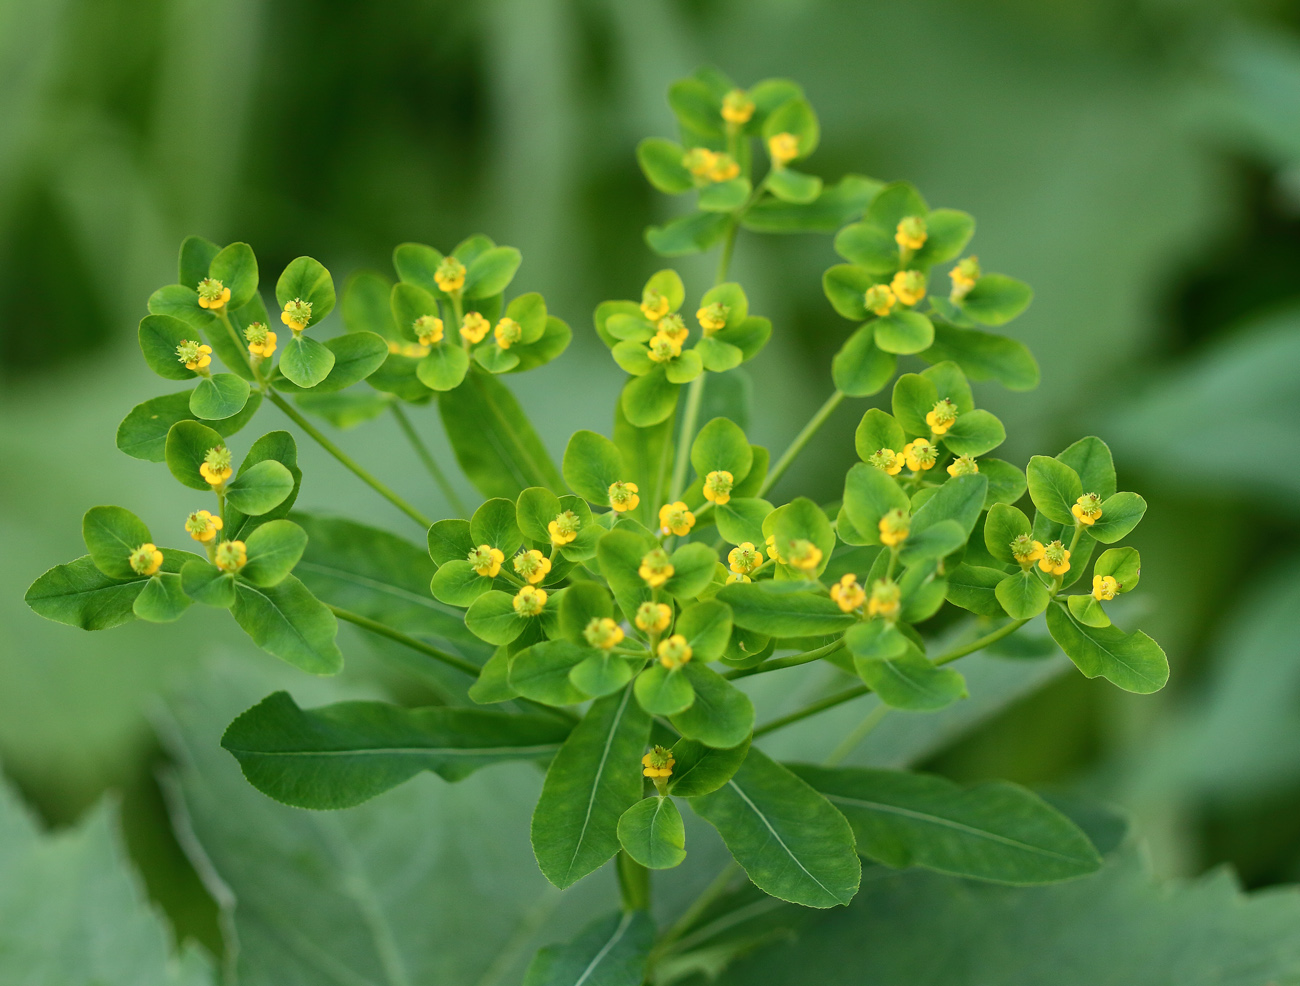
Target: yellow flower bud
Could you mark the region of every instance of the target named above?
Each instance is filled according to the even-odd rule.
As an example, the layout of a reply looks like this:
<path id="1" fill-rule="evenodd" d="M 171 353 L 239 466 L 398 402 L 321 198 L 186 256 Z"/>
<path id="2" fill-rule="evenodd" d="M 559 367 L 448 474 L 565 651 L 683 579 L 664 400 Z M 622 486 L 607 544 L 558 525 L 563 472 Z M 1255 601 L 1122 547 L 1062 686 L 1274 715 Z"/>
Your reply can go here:
<path id="1" fill-rule="evenodd" d="M 783 563 L 803 571 L 814 571 L 822 561 L 823 553 L 821 549 L 807 539 L 796 539 L 791 543 L 787 558 L 783 560 Z"/>
<path id="2" fill-rule="evenodd" d="M 896 476 L 906 464 L 906 456 L 901 452 L 896 452 L 887 448 L 881 448 L 874 453 L 867 459 L 868 463 L 892 476 Z"/>
<path id="3" fill-rule="evenodd" d="M 667 552 L 660 548 L 654 548 L 642 558 L 638 571 L 641 578 L 653 589 L 663 585 L 673 576 L 675 569 L 671 563 Z"/>
<path id="4" fill-rule="evenodd" d="M 462 338 L 471 344 L 477 344 L 483 340 L 490 328 L 490 324 L 484 316 L 474 310 L 464 314 L 459 332 Z"/>
<path id="5" fill-rule="evenodd" d="M 1098 602 L 1113 600 L 1122 587 L 1112 575 L 1102 576 L 1094 575 L 1092 595 Z"/>
<path id="6" fill-rule="evenodd" d="M 146 542 L 130 553 L 128 560 L 133 571 L 140 575 L 151 576 L 157 572 L 161 566 L 164 559 L 161 551 L 152 543 Z"/>
<path id="7" fill-rule="evenodd" d="M 513 345 L 521 341 L 522 337 L 522 328 L 518 322 L 511 318 L 503 317 L 498 322 L 494 330 L 494 336 L 499 347 L 503 350 L 507 350 Z"/>
<path id="8" fill-rule="evenodd" d="M 608 493 L 611 509 L 616 512 L 627 512 L 637 508 L 640 501 L 638 493 L 639 489 L 637 483 L 616 481 L 609 486 Z"/>
<path id="9" fill-rule="evenodd" d="M 548 596 L 546 591 L 530 584 L 522 587 L 513 599 L 512 604 L 515 611 L 522 616 L 532 617 L 541 613 L 546 603 Z"/>
<path id="10" fill-rule="evenodd" d="M 671 336 L 661 333 L 655 333 L 648 345 L 648 356 L 652 361 L 661 363 L 669 361 L 681 355 L 682 345 Z"/>
<path id="11" fill-rule="evenodd" d="M 768 141 L 768 149 L 770 157 L 775 167 L 781 168 L 799 156 L 799 141 L 796 136 L 787 132 L 772 136 Z"/>
<path id="12" fill-rule="evenodd" d="M 214 515 L 206 510 L 199 510 L 189 515 L 184 524 L 185 529 L 196 542 L 207 543 L 213 541 L 218 533 L 224 526 L 222 518 Z"/>
<path id="13" fill-rule="evenodd" d="M 312 303 L 296 298 L 285 304 L 281 315 L 282 322 L 291 328 L 294 333 L 298 333 L 304 330 L 310 322 L 312 313 Z"/>
<path id="14" fill-rule="evenodd" d="M 703 483 L 703 495 L 707 501 L 720 505 L 724 505 L 730 501 L 732 490 L 734 486 L 734 478 L 731 472 L 724 470 L 717 470 L 707 473 Z"/>
<path id="15" fill-rule="evenodd" d="M 262 358 L 269 358 L 275 351 L 277 344 L 277 336 L 264 323 L 254 322 L 245 328 L 244 333 L 250 354 Z"/>
<path id="16" fill-rule="evenodd" d="M 1071 506 L 1071 512 L 1079 524 L 1086 526 L 1092 526 L 1102 515 L 1101 497 L 1095 493 L 1088 493 L 1078 498 L 1075 505 Z"/>
<path id="17" fill-rule="evenodd" d="M 729 306 L 718 302 L 714 302 L 699 309 L 696 314 L 697 319 L 707 335 L 725 327 L 730 310 Z"/>
<path id="18" fill-rule="evenodd" d="M 576 538 L 581 525 L 581 520 L 575 512 L 567 510 L 557 515 L 555 519 L 548 523 L 548 530 L 553 544 L 562 546 L 573 542 Z"/>
<path id="19" fill-rule="evenodd" d="M 193 371 L 205 370 L 211 363 L 212 347 L 192 340 L 183 340 L 176 348 L 177 360 L 184 365 L 186 369 Z"/>
<path id="20" fill-rule="evenodd" d="M 727 585 L 738 583 L 748 584 L 752 582 L 751 576 L 732 572 L 727 575 L 725 583 Z"/>
<path id="21" fill-rule="evenodd" d="M 706 176 L 711 181 L 717 183 L 728 181 L 739 176 L 740 172 L 740 166 L 731 156 L 725 153 L 718 153 L 714 157 Z"/>
<path id="22" fill-rule="evenodd" d="M 743 89 L 733 89 L 724 96 L 721 111 L 721 115 L 726 122 L 737 126 L 747 123 L 752 117 L 755 110 L 755 103 Z"/>
<path id="23" fill-rule="evenodd" d="M 468 552 L 467 560 L 476 573 L 482 577 L 496 577 L 500 571 L 504 558 L 504 554 L 501 550 L 486 544 L 482 544 Z"/>
<path id="24" fill-rule="evenodd" d="M 422 315 L 414 321 L 412 328 L 418 339 L 420 346 L 431 346 L 441 342 L 445 333 L 443 319 L 430 315 Z"/>
<path id="25" fill-rule="evenodd" d="M 224 572 L 229 573 L 237 572 L 247 564 L 247 556 L 245 542 L 237 540 L 220 542 L 216 547 L 214 562 L 217 568 Z"/>
<path id="26" fill-rule="evenodd" d="M 583 631 L 585 640 L 593 648 L 608 650 L 616 646 L 624 640 L 625 636 L 624 631 L 611 617 L 591 619 Z"/>
<path id="27" fill-rule="evenodd" d="M 763 563 L 762 553 L 757 550 L 752 542 L 744 542 L 729 552 L 728 557 L 729 568 L 734 574 L 747 576 L 759 568 Z"/>
<path id="28" fill-rule="evenodd" d="M 674 313 L 661 318 L 657 325 L 657 335 L 661 335 L 671 339 L 680 348 L 689 336 L 689 331 L 680 315 Z"/>
<path id="29" fill-rule="evenodd" d="M 466 267 L 456 258 L 450 255 L 443 258 L 435 270 L 434 277 L 435 282 L 440 290 L 449 294 L 460 290 L 464 285 L 466 273 Z"/>
<path id="30" fill-rule="evenodd" d="M 925 438 L 918 438 L 904 446 L 903 453 L 908 467 L 915 472 L 919 472 L 933 468 L 937 460 L 939 450 Z"/>
<path id="31" fill-rule="evenodd" d="M 513 560 L 514 571 L 532 585 L 541 582 L 551 570 L 552 565 L 551 560 L 535 548 L 518 553 Z"/>
<path id="32" fill-rule="evenodd" d="M 915 305 L 922 300 L 926 292 L 926 277 L 922 272 L 914 270 L 898 271 L 891 281 L 891 288 L 898 301 L 902 304 L 910 307 Z"/>
<path id="33" fill-rule="evenodd" d="M 955 304 L 963 300 L 975 286 L 981 275 L 981 271 L 977 256 L 971 256 L 960 260 L 948 273 L 952 281 L 952 289 L 950 293 L 950 300 Z"/>
<path id="34" fill-rule="evenodd" d="M 201 308 L 216 311 L 222 309 L 230 299 L 231 295 L 230 289 L 224 286 L 221 280 L 210 278 L 204 278 L 197 287 L 198 297 L 198 302 Z"/>
<path id="35" fill-rule="evenodd" d="M 768 535 L 765 542 L 765 545 L 769 559 L 777 561 L 779 563 L 784 564 L 785 560 L 780 557 L 776 544 L 775 535 Z"/>
<path id="36" fill-rule="evenodd" d="M 903 542 L 908 536 L 910 532 L 910 518 L 900 509 L 896 508 L 883 515 L 878 523 L 880 541 L 887 547 L 895 547 Z"/>
<path id="37" fill-rule="evenodd" d="M 888 284 L 876 284 L 868 288 L 864 294 L 864 305 L 867 310 L 881 317 L 889 315 L 897 301 L 894 292 Z"/>
<path id="38" fill-rule="evenodd" d="M 642 759 L 644 776 L 651 778 L 666 778 L 672 775 L 672 768 L 676 763 L 671 750 L 662 746 L 656 745 Z"/>
<path id="39" fill-rule="evenodd" d="M 644 316 L 652 322 L 660 320 L 670 312 L 670 305 L 668 297 L 657 289 L 648 287 L 644 290 L 640 307 Z"/>
<path id="40" fill-rule="evenodd" d="M 846 613 L 851 612 L 863 606 L 866 601 L 866 592 L 852 572 L 841 577 L 840 581 L 831 587 L 830 594 L 841 610 Z"/>
<path id="41" fill-rule="evenodd" d="M 867 608 L 868 616 L 879 616 L 888 621 L 892 621 L 898 616 L 901 606 L 901 589 L 893 580 L 879 579 L 873 583 Z"/>
<path id="42" fill-rule="evenodd" d="M 928 237 L 926 220 L 919 216 L 907 216 L 900 221 L 896 228 L 895 239 L 901 249 L 909 251 L 916 251 L 923 247 Z"/>
<path id="43" fill-rule="evenodd" d="M 683 166 L 697 178 L 707 179 L 709 174 L 715 167 L 719 155 L 710 149 L 702 147 L 695 147 L 686 151 L 682 160 Z"/>
<path id="44" fill-rule="evenodd" d="M 950 476 L 955 477 L 966 475 L 973 475 L 979 472 L 978 464 L 974 458 L 968 455 L 962 455 L 957 458 L 947 467 L 947 471 Z"/>
<path id="45" fill-rule="evenodd" d="M 1044 548 L 1044 555 L 1038 562 L 1040 570 L 1053 575 L 1062 575 L 1069 571 L 1070 567 L 1069 559 L 1071 555 L 1070 551 L 1066 549 L 1060 540 L 1054 540 Z"/>
<path id="46" fill-rule="evenodd" d="M 1045 549 L 1042 543 L 1033 539 L 1028 535 L 1020 534 L 1008 545 L 1015 560 L 1022 566 L 1026 566 L 1044 557 Z"/>
<path id="47" fill-rule="evenodd" d="M 927 413 L 925 419 L 934 435 L 940 436 L 946 433 L 956 421 L 958 414 L 958 410 L 955 404 L 948 398 L 944 398 L 936 403 L 931 411 Z"/>
<path id="48" fill-rule="evenodd" d="M 646 633 L 657 634 L 667 629 L 671 623 L 672 615 L 672 608 L 664 603 L 645 602 L 640 605 L 636 612 L 634 621 L 638 629 Z"/>
<path id="49" fill-rule="evenodd" d="M 682 500 L 661 506 L 659 513 L 659 518 L 661 530 L 664 535 L 673 534 L 679 536 L 683 536 L 689 533 L 695 523 L 695 517 Z"/>
<path id="50" fill-rule="evenodd" d="M 222 485 L 233 473 L 231 454 L 228 448 L 224 446 L 218 446 L 207 450 L 204 461 L 198 468 L 203 479 L 214 487 Z"/>
<path id="51" fill-rule="evenodd" d="M 692 649 L 684 636 L 680 634 L 674 634 L 659 644 L 657 650 L 658 656 L 661 664 L 670 670 L 676 670 L 690 661 L 692 656 Z"/>

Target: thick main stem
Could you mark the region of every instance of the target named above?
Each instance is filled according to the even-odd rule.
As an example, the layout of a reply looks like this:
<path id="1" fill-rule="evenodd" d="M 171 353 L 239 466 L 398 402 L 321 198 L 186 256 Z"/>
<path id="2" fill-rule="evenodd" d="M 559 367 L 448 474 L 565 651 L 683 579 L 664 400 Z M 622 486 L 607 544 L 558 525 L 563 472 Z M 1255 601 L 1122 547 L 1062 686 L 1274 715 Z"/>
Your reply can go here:
<path id="1" fill-rule="evenodd" d="M 433 522 L 357 463 L 302 415 L 286 400 L 273 390 L 268 390 L 268 396 L 289 418 L 342 464 L 413 520 L 427 530 Z"/>
<path id="2" fill-rule="evenodd" d="M 761 497 L 777 482 L 810 440 L 847 395 L 837 389 L 812 417 L 770 469 L 757 495 Z"/>
<path id="3" fill-rule="evenodd" d="M 399 403 L 395 402 L 389 406 L 403 432 L 450 505 L 460 518 L 465 518 L 469 515 L 466 507 L 411 422 Z"/>

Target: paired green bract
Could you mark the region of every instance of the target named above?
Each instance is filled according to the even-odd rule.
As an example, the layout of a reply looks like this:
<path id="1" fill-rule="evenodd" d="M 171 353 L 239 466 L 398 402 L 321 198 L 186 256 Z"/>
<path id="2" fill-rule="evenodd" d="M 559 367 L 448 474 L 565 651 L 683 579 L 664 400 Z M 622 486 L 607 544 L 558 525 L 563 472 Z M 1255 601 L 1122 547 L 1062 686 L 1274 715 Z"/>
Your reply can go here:
<path id="1" fill-rule="evenodd" d="M 961 787 L 925 774 L 780 764 L 750 744 L 756 736 L 868 691 L 885 707 L 930 712 L 964 699 L 967 682 L 950 662 L 987 646 L 1045 612 L 1046 630 L 1083 673 L 1137 693 L 1163 686 L 1168 662 L 1151 637 L 1116 628 L 1106 607 L 1139 584 L 1138 551 L 1119 546 L 1146 510 L 1140 495 L 1119 491 L 1108 446 L 1093 436 L 1020 467 L 991 455 L 1007 437 L 999 418 L 978 406 L 972 380 L 1030 389 L 1039 370 L 1023 344 L 995 332 L 1030 304 L 1030 288 L 963 255 L 976 227 L 967 213 L 930 207 L 913 186 L 848 175 L 833 184 L 794 168 L 818 146 L 818 119 L 797 84 L 769 79 L 746 91 L 706 70 L 671 87 L 681 142 L 649 138 L 637 160 L 657 189 L 696 196 L 697 211 L 645 233 L 657 253 L 673 257 L 723 244 L 717 284 L 694 293 L 671 267 L 653 274 L 636 297 L 601 303 L 593 327 L 627 378 L 607 431 L 577 431 L 558 466 L 501 377 L 545 364 L 565 350 L 572 333 L 535 292 L 507 297 L 521 254 L 475 234 L 445 254 L 410 242 L 393 251 L 397 281 L 363 270 L 342 291 L 342 332 L 320 339 L 337 300 L 330 271 L 308 256 L 291 261 L 274 286 L 279 320 L 269 318 L 252 249 L 190 237 L 181 247 L 178 282 L 153 293 L 138 339 L 149 367 L 192 388 L 144 400 L 121 422 L 117 445 L 131 456 L 159 463 L 209 507 L 168 528 L 194 551 L 158 546 L 143 521 L 121 507 L 93 507 L 82 526 L 88 554 L 37 578 L 26 599 L 41 616 L 87 629 L 180 618 L 193 602 L 225 609 L 262 649 L 316 675 L 341 671 L 338 618 L 383 637 L 446 696 L 446 705 L 415 709 L 368 700 L 305 710 L 279 692 L 235 719 L 222 740 L 254 786 L 276 799 L 309 809 L 354 806 L 427 769 L 452 782 L 479 768 L 514 759 L 549 765 L 531 826 L 536 861 L 550 882 L 566 888 L 619 854 L 628 913 L 597 921 L 571 944 L 540 952 L 526 981 L 638 983 L 655 938 L 637 882 L 688 857 L 678 798 L 713 826 L 754 885 L 771 896 L 816 909 L 848 904 L 860 885 L 861 858 L 1016 886 L 1073 879 L 1101 865 L 1092 843 L 1064 814 L 1014 784 Z M 843 262 L 822 280 L 832 310 L 856 323 L 832 362 L 833 398 L 790 449 L 776 458 L 744 433 L 743 364 L 758 357 L 775 330 L 725 272 L 739 230 L 832 233 Z M 485 500 L 474 510 L 431 522 L 334 444 L 298 408 L 343 428 L 391 410 L 444 491 L 447 481 L 405 414 L 434 400 L 459 467 Z M 267 401 L 420 525 L 428 548 L 354 521 L 292 513 L 303 478 L 293 436 L 270 431 L 237 456 L 227 444 Z M 773 500 L 769 492 L 838 402 L 878 394 L 894 379 L 888 407 L 864 409 L 839 501 Z M 821 659 L 856 686 L 765 727 L 736 679 Z M 944 621 L 957 646 L 935 654 L 924 625 L 948 606 L 972 615 Z M 899 356 L 927 364 L 896 377 Z M 755 140 L 771 166 L 757 178 Z"/>

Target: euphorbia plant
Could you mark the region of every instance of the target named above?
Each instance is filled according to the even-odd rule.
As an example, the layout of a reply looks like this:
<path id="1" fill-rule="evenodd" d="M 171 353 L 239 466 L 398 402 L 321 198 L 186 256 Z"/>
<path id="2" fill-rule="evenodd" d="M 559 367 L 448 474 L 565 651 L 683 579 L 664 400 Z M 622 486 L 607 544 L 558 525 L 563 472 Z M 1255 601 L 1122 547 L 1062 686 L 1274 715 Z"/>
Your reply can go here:
<path id="1" fill-rule="evenodd" d="M 485 765 L 521 758 L 547 765 L 531 833 L 538 865 L 552 884 L 566 888 L 616 858 L 623 906 L 574 941 L 539 953 L 528 982 L 569 982 L 599 966 L 603 982 L 639 982 L 670 958 L 686 968 L 695 924 L 725 906 L 741 873 L 761 892 L 814 909 L 848 903 L 859 887 L 861 858 L 1005 883 L 1034 884 L 1081 877 L 1099 866 L 1098 852 L 1068 816 L 1010 783 L 964 789 L 928 774 L 775 762 L 752 741 L 870 692 L 881 703 L 854 732 L 858 739 L 888 710 L 936 711 L 966 697 L 958 659 L 993 646 L 1043 613 L 1051 636 L 1082 672 L 1138 693 L 1160 689 L 1168 675 L 1164 653 L 1149 637 L 1112 626 L 1105 605 L 1138 584 L 1138 552 L 1114 547 L 1142 518 L 1142 497 L 1119 491 L 1108 447 L 1092 436 L 1021 468 L 990 455 L 1006 438 L 1001 421 L 976 405 L 971 379 L 1031 388 L 1038 370 L 1024 345 L 993 331 L 1025 310 L 1031 291 L 966 254 L 975 221 L 960 210 L 930 208 L 912 185 L 847 176 L 831 186 L 795 167 L 818 146 L 818 119 L 795 83 L 771 79 L 746 90 L 707 70 L 670 89 L 683 141 L 645 140 L 637 157 L 657 189 L 696 196 L 696 210 L 646 234 L 651 247 L 668 257 L 721 247 L 714 286 L 694 294 L 671 267 L 655 273 L 633 297 L 598 305 L 594 328 L 627 378 L 609 430 L 574 433 L 558 469 L 502 379 L 558 358 L 572 336 L 537 293 L 510 295 L 520 253 L 476 234 L 447 253 L 409 242 L 394 250 L 397 283 L 370 272 L 352 276 L 342 297 L 344 332 L 321 342 L 314 330 L 336 305 L 332 275 L 312 258 L 294 259 L 274 286 L 278 323 L 264 306 L 253 250 L 190 237 L 181 247 L 178 283 L 155 291 L 138 333 L 145 360 L 164 379 L 193 381 L 193 389 L 145 400 L 121 422 L 117 445 L 129 455 L 162 464 L 191 492 L 165 539 L 121 506 L 93 507 L 82 524 L 88 555 L 41 575 L 26 597 L 40 615 L 86 629 L 180 619 L 193 602 L 223 609 L 267 652 L 316 675 L 342 671 L 336 620 L 347 620 L 461 676 L 437 678 L 443 704 L 418 709 L 365 700 L 306 710 L 278 692 L 234 720 L 222 741 L 258 790 L 294 806 L 327 810 L 355 805 L 427 769 L 452 782 Z M 760 356 L 774 329 L 727 273 L 739 232 L 832 232 L 845 261 L 825 271 L 824 290 L 834 310 L 856 324 L 832 362 L 832 395 L 776 461 L 728 414 L 702 420 L 709 383 Z M 428 550 L 362 523 L 293 512 L 302 476 L 292 434 L 272 430 L 236 455 L 232 446 L 266 400 L 421 527 Z M 357 463 L 302 412 L 342 425 L 393 413 L 458 515 L 433 521 Z M 840 402 L 879 394 L 893 380 L 890 409 L 865 409 L 840 501 L 769 500 L 773 488 Z M 657 933 L 649 916 L 652 871 L 689 864 L 679 801 L 715 827 L 736 861 L 675 924 Z M 843 684 L 806 708 L 758 725 L 743 678 L 816 663 L 834 666 Z M 485 501 L 464 511 L 407 415 L 435 403 L 458 463 Z M 899 357 L 915 357 L 915 371 L 896 377 Z"/>

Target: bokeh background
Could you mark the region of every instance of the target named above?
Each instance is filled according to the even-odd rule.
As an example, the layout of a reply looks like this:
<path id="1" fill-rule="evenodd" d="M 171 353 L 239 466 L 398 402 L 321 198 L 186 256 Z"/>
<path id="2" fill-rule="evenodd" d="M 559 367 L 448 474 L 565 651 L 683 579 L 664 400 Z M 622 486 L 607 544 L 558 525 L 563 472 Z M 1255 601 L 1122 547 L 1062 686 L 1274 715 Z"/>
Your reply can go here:
<path id="1" fill-rule="evenodd" d="M 160 531 L 192 508 L 161 468 L 117 453 L 113 433 L 125 411 L 159 389 L 136 353 L 135 327 L 151 290 L 174 280 L 176 248 L 187 233 L 252 243 L 267 281 L 292 257 L 309 252 L 342 278 L 360 267 L 388 271 L 391 246 L 409 239 L 448 247 L 475 230 L 523 250 L 520 290 L 540 290 L 576 333 L 566 357 L 512 384 L 557 459 L 574 427 L 606 429 L 621 380 L 590 326 L 596 302 L 634 294 L 661 262 L 644 247 L 640 231 L 677 207 L 647 187 L 632 153 L 640 136 L 673 133 L 666 84 L 709 61 L 744 83 L 779 74 L 800 80 L 822 119 L 823 141 L 808 170 L 914 180 L 931 203 L 972 211 L 983 265 L 1031 282 L 1037 300 L 1011 329 L 1041 360 L 1042 386 L 1024 395 L 982 384 L 978 399 L 1007 422 L 1007 459 L 1054 453 L 1082 433 L 1110 440 L 1124 488 L 1141 490 L 1151 509 L 1131 541 L 1144 555 L 1141 624 L 1167 648 L 1174 676 L 1162 694 L 1137 698 L 1071 673 L 1057 676 L 928 759 L 927 766 L 963 780 L 998 776 L 1086 792 L 1132 812 L 1162 875 L 1189 875 L 1229 862 L 1249 887 L 1300 880 L 1300 130 L 1300 5 L 1282 0 L 1051 0 L 523 0 L 348 2 L 340 0 L 0 0 L 0 623 L 0 765 L 51 826 L 74 823 L 108 790 L 120 793 L 129 851 L 180 934 L 217 948 L 219 916 L 171 834 L 159 781 L 158 696 L 216 660 L 265 664 L 232 624 L 195 613 L 173 627 L 131 625 L 93 636 L 41 621 L 22 604 L 25 587 L 47 567 L 80 554 L 79 517 L 94 503 L 123 503 Z M 774 341 L 752 368 L 751 438 L 779 450 L 830 392 L 829 360 L 848 330 L 821 295 L 820 272 L 835 261 L 828 236 L 741 237 L 734 273 L 775 327 Z M 446 509 L 389 418 L 349 430 L 341 441 L 428 512 Z M 350 514 L 410 535 L 402 517 L 305 443 L 308 477 L 299 506 Z M 846 401 L 784 483 L 829 500 L 853 455 L 852 428 L 871 401 Z M 440 457 L 448 454 L 431 408 L 416 423 Z M 393 686 L 362 651 L 348 674 Z M 679 267 L 700 286 L 709 262 L 691 257 Z"/>

